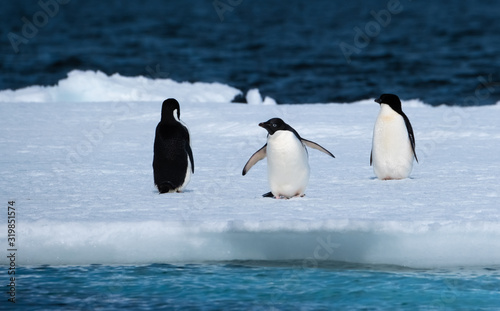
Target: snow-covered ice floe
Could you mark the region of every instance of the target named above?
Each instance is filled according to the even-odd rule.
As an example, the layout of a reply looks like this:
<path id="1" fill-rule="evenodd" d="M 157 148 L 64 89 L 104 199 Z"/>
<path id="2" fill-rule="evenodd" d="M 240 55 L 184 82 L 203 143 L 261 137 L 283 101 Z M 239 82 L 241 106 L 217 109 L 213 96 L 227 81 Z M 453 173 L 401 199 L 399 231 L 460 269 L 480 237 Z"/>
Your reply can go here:
<path id="1" fill-rule="evenodd" d="M 322 260 L 424 267 L 489 265 L 500 264 L 500 105 L 467 108 L 426 105 L 417 100 L 403 100 L 403 108 L 414 128 L 419 161 L 408 180 L 377 181 L 369 164 L 372 130 L 380 106 L 371 99 L 350 104 L 256 105 L 229 103 L 240 91 L 226 85 L 202 83 L 179 83 L 174 81 L 104 75 L 100 73 L 73 71 L 55 87 L 34 86 L 20 91 L 0 91 L 0 133 L 0 197 L 6 209 L 0 215 L 0 227 L 7 227 L 7 201 L 16 200 L 17 265 L 113 264 L 210 261 L 215 260 L 303 260 L 305 266 L 313 266 Z M 336 155 L 335 160 L 310 149 L 311 178 L 305 197 L 286 200 L 263 198 L 262 194 L 269 191 L 265 161 L 260 161 L 245 177 L 241 176 L 242 167 L 251 154 L 266 142 L 266 132 L 257 124 L 272 117 L 282 118 L 306 138 L 316 141 Z M 152 166 L 154 131 L 159 120 L 162 100 L 169 97 L 176 97 L 181 105 L 182 119 L 190 130 L 196 171 L 184 193 L 159 195 L 154 188 Z M 0 245 L 7 245 L 7 233 L 0 234 Z M 4 255 L 0 263 L 8 264 Z"/>
<path id="2" fill-rule="evenodd" d="M 111 102 L 134 101 L 164 101 L 165 92 L 169 93 L 171 97 L 183 99 L 190 102 L 206 102 L 209 98 L 211 102 L 227 102 L 232 100 L 240 91 L 232 87 L 218 83 L 206 83 L 198 82 L 194 83 L 184 82 L 180 83 L 169 79 L 154 79 L 142 76 L 136 77 L 127 77 L 116 74 L 108 76 L 99 71 L 86 71 L 74 70 L 68 73 L 68 77 L 60 81 L 54 86 L 32 86 L 17 90 L 8 90 L 0 91 L 0 102 L 102 102 L 107 101 Z"/>

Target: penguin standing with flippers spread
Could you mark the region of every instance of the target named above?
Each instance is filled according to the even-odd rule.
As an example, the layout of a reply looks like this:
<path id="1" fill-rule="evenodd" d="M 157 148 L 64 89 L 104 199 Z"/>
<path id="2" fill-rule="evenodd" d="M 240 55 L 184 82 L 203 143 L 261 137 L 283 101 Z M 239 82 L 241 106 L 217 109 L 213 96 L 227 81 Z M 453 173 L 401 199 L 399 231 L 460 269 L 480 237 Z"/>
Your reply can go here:
<path id="1" fill-rule="evenodd" d="M 384 94 L 374 101 L 380 104 L 380 110 L 374 126 L 370 163 L 373 167 L 374 172 L 378 179 L 384 180 L 397 179 L 403 179 L 409 177 L 412 170 L 414 157 L 418 161 L 415 151 L 415 140 L 413 130 L 409 120 L 402 110 L 401 106 L 401 102 L 398 96 L 391 94 Z"/>
<path id="2" fill-rule="evenodd" d="M 156 128 L 156 132 L 154 144 L 154 154 L 153 161 L 154 181 L 160 193 L 178 192 L 182 192 L 190 180 L 192 172 L 194 174 L 194 165 L 193 156 L 190 144 L 190 138 L 188 130 L 184 125 L 180 123 L 180 107 L 177 100 L 171 98 L 164 101 L 162 105 L 161 119 Z"/>
<path id="3" fill-rule="evenodd" d="M 268 171 L 268 181 L 272 192 L 263 195 L 264 197 L 287 198 L 298 196 L 303 196 L 309 180 L 310 170 L 306 146 L 319 150 L 334 158 L 334 155 L 324 148 L 316 143 L 302 138 L 292 127 L 279 118 L 274 118 L 259 124 L 259 125 L 268 131 L 267 143 L 250 157 L 243 169 L 242 175 L 245 175 L 250 169 L 254 165 L 259 161 L 267 157 Z"/>

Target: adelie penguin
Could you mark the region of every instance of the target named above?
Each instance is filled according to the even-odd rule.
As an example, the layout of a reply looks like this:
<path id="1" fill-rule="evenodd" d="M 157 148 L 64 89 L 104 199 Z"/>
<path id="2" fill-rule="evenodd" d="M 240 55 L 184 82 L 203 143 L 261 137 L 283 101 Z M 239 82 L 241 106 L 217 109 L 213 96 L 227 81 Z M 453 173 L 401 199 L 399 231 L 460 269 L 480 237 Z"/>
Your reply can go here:
<path id="1" fill-rule="evenodd" d="M 171 98 L 164 101 L 162 105 L 161 119 L 156 128 L 156 132 L 154 144 L 153 169 L 154 173 L 154 182 L 160 193 L 178 192 L 182 192 L 190 180 L 192 172 L 194 174 L 194 163 L 193 156 L 190 144 L 190 138 L 188 130 L 180 121 L 180 107 L 177 100 Z"/>
<path id="2" fill-rule="evenodd" d="M 262 127 L 268 131 L 267 143 L 250 157 L 243 169 L 242 175 L 245 175 L 250 169 L 254 165 L 259 161 L 267 157 L 268 171 L 268 179 L 271 192 L 264 194 L 263 197 L 285 198 L 289 198 L 297 196 L 303 196 L 309 180 L 310 170 L 306 146 L 319 150 L 334 158 L 333 154 L 321 146 L 316 143 L 303 138 L 289 125 L 279 118 L 274 118 L 259 124 Z"/>
<path id="3" fill-rule="evenodd" d="M 384 94 L 374 101 L 380 104 L 380 110 L 374 126 L 373 135 L 372 147 L 370 159 L 370 165 L 373 165 L 374 172 L 378 179 L 384 180 L 397 179 L 403 179 L 409 177 L 412 170 L 414 157 L 418 163 L 418 160 L 415 151 L 415 139 L 412 127 L 408 118 L 402 110 L 401 102 L 398 96 L 391 94 Z"/>

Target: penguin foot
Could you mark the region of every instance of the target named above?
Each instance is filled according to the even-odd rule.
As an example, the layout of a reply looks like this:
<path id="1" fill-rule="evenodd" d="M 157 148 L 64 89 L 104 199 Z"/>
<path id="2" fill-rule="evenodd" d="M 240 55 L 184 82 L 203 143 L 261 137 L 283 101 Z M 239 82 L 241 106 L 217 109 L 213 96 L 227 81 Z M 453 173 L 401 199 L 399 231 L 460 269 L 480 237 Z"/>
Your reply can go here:
<path id="1" fill-rule="evenodd" d="M 387 176 L 389 177 L 381 178 L 381 180 L 400 180 L 405 178 L 399 177 L 393 177 Z"/>
<path id="2" fill-rule="evenodd" d="M 271 193 L 273 192 L 269 192 L 262 195 L 264 197 L 278 199 L 289 199 L 288 197 L 281 195 L 275 196 Z"/>
<path id="3" fill-rule="evenodd" d="M 271 197 L 277 199 L 287 199 L 287 200 L 292 198 L 303 197 L 306 195 L 304 194 L 298 194 L 294 196 L 290 197 L 282 195 L 275 196 L 270 192 L 265 195 L 271 195 L 268 197 Z"/>
<path id="4" fill-rule="evenodd" d="M 296 194 L 296 195 L 292 197 L 288 197 L 283 195 L 274 196 L 271 191 L 262 195 L 263 197 L 267 197 L 277 199 L 289 199 L 297 197 L 303 197 L 306 195 L 304 194 Z"/>
<path id="5" fill-rule="evenodd" d="M 291 198 L 283 195 L 278 195 L 280 196 L 276 196 L 275 199 L 283 199 L 287 200 Z"/>

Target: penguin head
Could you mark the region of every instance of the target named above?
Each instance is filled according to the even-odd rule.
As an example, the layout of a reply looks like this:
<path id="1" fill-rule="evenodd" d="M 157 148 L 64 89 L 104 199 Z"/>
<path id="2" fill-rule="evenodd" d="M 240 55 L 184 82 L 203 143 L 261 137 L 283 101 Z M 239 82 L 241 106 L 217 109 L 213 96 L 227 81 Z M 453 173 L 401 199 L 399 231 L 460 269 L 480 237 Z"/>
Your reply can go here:
<path id="1" fill-rule="evenodd" d="M 259 125 L 268 131 L 269 135 L 273 135 L 276 131 L 281 130 L 287 130 L 288 126 L 282 119 L 278 118 L 273 118 L 265 122 L 259 123 Z"/>
<path id="2" fill-rule="evenodd" d="M 174 115 L 174 111 L 177 110 L 177 119 L 180 120 L 180 108 L 179 104 L 177 100 L 173 98 L 169 98 L 163 102 L 162 107 L 161 120 L 164 121 L 170 121 L 175 120 Z"/>
<path id="3" fill-rule="evenodd" d="M 398 96 L 393 94 L 383 94 L 377 99 L 374 101 L 380 104 L 386 104 L 390 106 L 394 111 L 399 112 L 397 113 L 402 112 L 401 103 L 401 102 Z"/>

